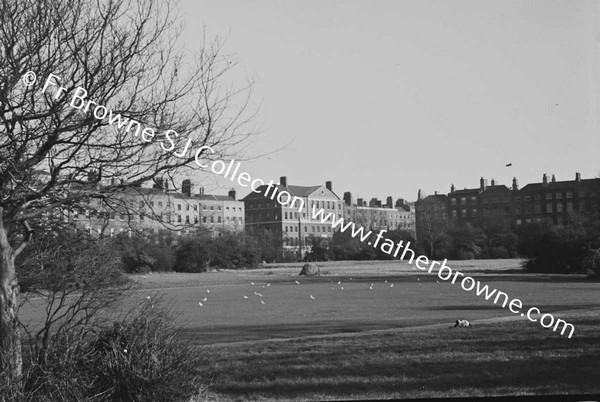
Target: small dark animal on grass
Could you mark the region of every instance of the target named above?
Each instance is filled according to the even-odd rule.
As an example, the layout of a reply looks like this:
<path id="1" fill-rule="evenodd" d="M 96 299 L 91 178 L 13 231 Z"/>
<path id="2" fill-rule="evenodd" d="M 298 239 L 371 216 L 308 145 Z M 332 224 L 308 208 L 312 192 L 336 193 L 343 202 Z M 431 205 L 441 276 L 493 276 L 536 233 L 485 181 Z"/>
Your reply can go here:
<path id="1" fill-rule="evenodd" d="M 472 328 L 472 326 L 469 321 L 465 320 L 456 320 L 454 327 L 465 327 Z"/>

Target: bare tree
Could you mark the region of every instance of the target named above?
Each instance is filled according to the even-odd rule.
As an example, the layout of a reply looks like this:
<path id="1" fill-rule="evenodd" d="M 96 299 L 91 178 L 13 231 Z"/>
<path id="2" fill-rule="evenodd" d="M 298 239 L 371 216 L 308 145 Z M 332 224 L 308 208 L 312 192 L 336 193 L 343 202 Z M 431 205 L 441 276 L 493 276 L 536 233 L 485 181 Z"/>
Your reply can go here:
<path id="1" fill-rule="evenodd" d="M 4 356 L 0 370 L 9 370 L 18 378 L 22 371 L 21 347 L 18 326 L 18 304 L 19 286 L 15 268 L 15 259 L 31 241 L 34 232 L 28 222 L 58 208 L 73 208 L 95 199 L 107 204 L 120 199 L 119 194 L 159 175 L 175 175 L 187 169 L 200 169 L 194 163 L 196 158 L 204 163 L 211 158 L 224 158 L 238 151 L 250 134 L 246 129 L 252 116 L 247 113 L 251 84 L 237 91 L 225 85 L 225 75 L 233 64 L 228 57 L 222 55 L 222 46 L 217 42 L 199 44 L 199 51 L 192 63 L 180 48 L 172 3 L 147 0 L 112 0 L 107 2 L 90 0 L 0 0 L 0 354 Z M 202 146 L 210 146 L 216 153 L 209 152 Z"/>
<path id="2" fill-rule="evenodd" d="M 422 246 L 427 249 L 429 257 L 434 258 L 434 252 L 439 245 L 443 242 L 452 226 L 452 224 L 446 212 L 446 204 L 435 196 L 430 196 L 417 201 L 416 210 L 416 219 L 417 239 Z"/>

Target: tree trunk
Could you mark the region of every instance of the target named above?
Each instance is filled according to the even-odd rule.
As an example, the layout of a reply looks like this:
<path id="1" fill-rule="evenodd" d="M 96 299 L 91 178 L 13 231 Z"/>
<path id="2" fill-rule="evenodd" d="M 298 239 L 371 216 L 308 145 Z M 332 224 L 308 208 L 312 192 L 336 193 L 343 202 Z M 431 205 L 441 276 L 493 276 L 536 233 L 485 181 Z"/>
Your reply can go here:
<path id="1" fill-rule="evenodd" d="M 13 378 L 20 378 L 22 371 L 22 361 L 20 336 L 18 316 L 18 300 L 19 288 L 15 268 L 15 253 L 8 241 L 6 230 L 3 224 L 2 214 L 3 210 L 0 207 L 0 371 L 8 370 L 12 374 Z"/>

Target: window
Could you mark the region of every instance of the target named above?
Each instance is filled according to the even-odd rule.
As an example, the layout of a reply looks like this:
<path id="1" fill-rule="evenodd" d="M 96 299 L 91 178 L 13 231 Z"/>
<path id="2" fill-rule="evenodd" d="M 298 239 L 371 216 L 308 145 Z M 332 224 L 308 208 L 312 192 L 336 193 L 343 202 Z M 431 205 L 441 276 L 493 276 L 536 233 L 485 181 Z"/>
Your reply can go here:
<path id="1" fill-rule="evenodd" d="M 462 211 L 462 216 L 466 216 L 467 211 L 468 210 L 464 209 Z"/>
<path id="2" fill-rule="evenodd" d="M 534 207 L 534 211 L 536 214 L 540 214 L 541 212 L 541 205 L 539 204 L 535 204 Z"/>
<path id="3" fill-rule="evenodd" d="M 194 212 L 195 211 L 199 210 L 198 209 L 198 205 L 197 204 L 193 205 Z"/>
<path id="4" fill-rule="evenodd" d="M 489 200 L 487 198 L 483 198 L 482 201 L 483 204 L 487 204 Z"/>
<path id="5" fill-rule="evenodd" d="M 144 207 L 144 202 L 142 201 L 139 202 L 139 207 L 142 208 Z"/>
<path id="6" fill-rule="evenodd" d="M 552 213 L 553 211 L 552 205 L 551 203 L 547 203 L 546 206 L 546 213 Z"/>
<path id="7" fill-rule="evenodd" d="M 202 217 L 202 221 L 203 223 L 207 223 L 207 218 L 206 217 Z"/>
<path id="8" fill-rule="evenodd" d="M 202 208 L 205 212 L 207 210 L 207 206 L 205 205 L 203 205 Z"/>
<path id="9" fill-rule="evenodd" d="M 451 205 L 454 205 L 452 206 L 456 205 L 456 198 L 451 198 Z"/>
<path id="10" fill-rule="evenodd" d="M 562 203 L 558 203 L 556 206 L 556 211 L 560 213 L 563 211 L 563 207 Z"/>
<path id="11" fill-rule="evenodd" d="M 240 217 L 239 216 L 238 221 L 241 225 L 243 223 L 243 219 Z"/>
<path id="12" fill-rule="evenodd" d="M 296 226 L 294 226 L 294 231 L 297 232 L 298 232 L 298 227 Z"/>
<path id="13" fill-rule="evenodd" d="M 527 196 L 524 196 L 524 201 L 527 202 L 531 201 L 531 197 L 529 195 L 525 195 Z"/>
<path id="14" fill-rule="evenodd" d="M 177 222 L 180 222 L 178 223 L 182 222 L 182 217 L 181 215 L 177 215 Z"/>
<path id="15" fill-rule="evenodd" d="M 315 228 L 313 225 L 312 230 L 313 234 L 315 232 Z"/>
<path id="16" fill-rule="evenodd" d="M 211 216 L 210 222 L 213 223 L 214 223 L 214 216 Z"/>
<path id="17" fill-rule="evenodd" d="M 473 209 L 471 212 L 471 216 L 474 217 L 478 216 L 477 215 L 477 209 Z"/>
<path id="18" fill-rule="evenodd" d="M 181 204 L 177 204 L 177 210 L 181 210 Z"/>
<path id="19" fill-rule="evenodd" d="M 520 225 L 521 223 L 521 219 L 517 219 L 516 222 L 517 225 Z"/>
<path id="20" fill-rule="evenodd" d="M 466 202 L 466 197 L 461 197 L 461 204 L 465 204 Z"/>
<path id="21" fill-rule="evenodd" d="M 226 210 L 229 211 L 229 207 L 226 207 Z"/>
<path id="22" fill-rule="evenodd" d="M 519 202 L 521 201 L 521 197 L 519 196 L 515 196 L 514 200 L 515 202 Z"/>
<path id="23" fill-rule="evenodd" d="M 539 200 L 537 201 L 541 200 L 541 197 L 539 193 L 534 195 L 534 200 Z"/>
<path id="24" fill-rule="evenodd" d="M 525 214 L 531 214 L 532 210 L 531 209 L 531 205 L 525 205 Z"/>
<path id="25" fill-rule="evenodd" d="M 452 217 L 456 217 L 457 215 L 457 211 L 456 210 L 452 210 Z"/>
<path id="26" fill-rule="evenodd" d="M 197 224 L 198 222 L 198 218 L 196 215 L 194 218 L 194 223 Z"/>
<path id="27" fill-rule="evenodd" d="M 288 226 L 285 226 L 285 231 L 287 234 L 288 230 Z"/>
<path id="28" fill-rule="evenodd" d="M 569 192 L 566 193 L 566 198 L 569 199 L 573 198 L 573 193 L 569 191 Z"/>
<path id="29" fill-rule="evenodd" d="M 562 199 L 562 194 L 561 192 L 557 192 L 555 195 L 555 197 L 557 200 Z"/>
<path id="30" fill-rule="evenodd" d="M 212 204 L 210 207 L 210 210 L 214 210 L 214 206 Z"/>
<path id="31" fill-rule="evenodd" d="M 219 204 L 218 209 L 220 212 L 222 209 L 222 208 Z"/>
<path id="32" fill-rule="evenodd" d="M 144 214 L 142 213 L 140 213 L 139 216 L 140 221 L 143 221 L 144 219 Z"/>
<path id="33" fill-rule="evenodd" d="M 188 203 L 186 206 L 186 211 L 189 211 L 190 210 L 190 206 Z"/>
<path id="34" fill-rule="evenodd" d="M 171 206 L 171 202 L 169 201 L 167 201 L 166 206 L 169 207 Z"/>
<path id="35" fill-rule="evenodd" d="M 327 201 L 327 209 L 330 209 L 330 201 Z"/>
<path id="36" fill-rule="evenodd" d="M 320 227 L 317 226 L 317 232 L 320 232 Z M 313 227 L 313 229 L 314 229 L 314 228 Z"/>
<path id="37" fill-rule="evenodd" d="M 477 197 L 471 197 L 471 204 L 476 204 L 477 199 L 475 198 Z"/>
<path id="38" fill-rule="evenodd" d="M 158 207 L 162 207 L 163 205 L 162 201 L 158 201 Z"/>
<path id="39" fill-rule="evenodd" d="M 150 206 L 153 207 L 154 207 L 154 201 L 150 201 Z"/>
<path id="40" fill-rule="evenodd" d="M 492 197 L 492 201 L 490 202 L 494 203 L 497 203 L 498 201 L 498 197 Z"/>
<path id="41" fill-rule="evenodd" d="M 521 213 L 521 208 L 520 206 L 516 206 L 515 209 L 515 213 L 518 215 L 522 214 Z"/>
<path id="42" fill-rule="evenodd" d="M 222 219 L 220 215 L 218 218 L 218 223 L 222 223 Z"/>
<path id="43" fill-rule="evenodd" d="M 551 200 L 552 198 L 552 193 L 546 193 L 546 200 Z"/>
<path id="44" fill-rule="evenodd" d="M 567 212 L 572 212 L 573 210 L 573 204 L 570 200 L 568 203 L 567 201 L 567 208 L 566 206 Z"/>
<path id="45" fill-rule="evenodd" d="M 270 219 L 270 214 L 268 211 L 265 215 L 265 219 L 268 220 Z"/>
<path id="46" fill-rule="evenodd" d="M 286 220 L 287 218 L 288 220 L 288 214 L 287 210 L 284 214 Z"/>
<path id="47" fill-rule="evenodd" d="M 186 215 L 186 220 L 185 218 L 186 223 L 190 224 L 188 223 L 190 223 L 190 219 L 189 215 Z"/>

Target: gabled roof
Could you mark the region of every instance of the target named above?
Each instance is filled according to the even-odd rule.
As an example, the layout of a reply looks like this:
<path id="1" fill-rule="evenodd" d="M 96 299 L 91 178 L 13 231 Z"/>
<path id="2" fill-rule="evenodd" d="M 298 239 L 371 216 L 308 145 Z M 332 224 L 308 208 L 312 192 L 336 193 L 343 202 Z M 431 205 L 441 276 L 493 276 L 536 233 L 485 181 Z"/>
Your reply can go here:
<path id="1" fill-rule="evenodd" d="M 280 184 L 274 184 L 270 187 L 276 188 L 278 192 L 286 191 L 293 197 L 308 197 L 314 194 L 318 190 L 322 188 L 334 195 L 339 201 L 341 199 L 333 191 L 326 189 L 326 187 L 322 185 L 312 186 L 296 186 L 294 185 L 284 186 Z M 254 198 L 260 196 L 266 192 L 269 187 L 268 185 L 262 185 L 257 188 L 257 192 L 252 191 L 241 200 L 244 200 Z M 270 189 L 268 197 L 272 194 L 274 190 Z"/>

